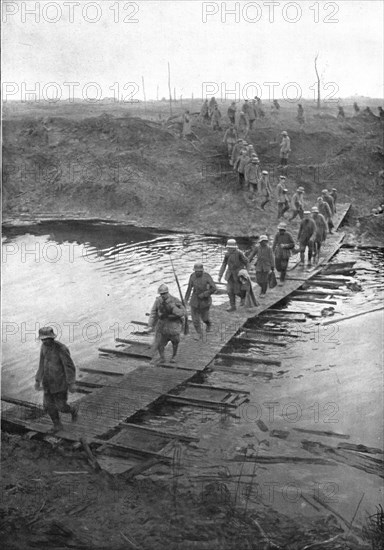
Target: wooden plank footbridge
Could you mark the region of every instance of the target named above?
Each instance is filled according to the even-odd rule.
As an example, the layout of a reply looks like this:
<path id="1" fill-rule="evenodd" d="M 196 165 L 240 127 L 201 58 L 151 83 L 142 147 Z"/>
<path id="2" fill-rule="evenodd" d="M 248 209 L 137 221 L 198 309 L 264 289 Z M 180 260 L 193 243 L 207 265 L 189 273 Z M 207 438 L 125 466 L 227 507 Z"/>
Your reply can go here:
<path id="1" fill-rule="evenodd" d="M 146 322 L 132 321 L 132 325 L 137 327 L 130 340 L 118 340 L 116 345 L 109 348 L 100 348 L 100 357 L 87 368 L 80 368 L 77 385 L 82 397 L 78 400 L 79 416 L 76 423 L 67 422 L 68 415 L 62 415 L 64 430 L 56 433 L 54 437 L 75 442 L 86 440 L 97 454 L 97 462 L 114 473 L 133 469 L 144 460 L 148 465 L 157 460 L 170 461 L 169 451 L 175 440 L 194 441 L 195 437 L 179 433 L 162 432 L 128 421 L 136 414 L 155 404 L 164 402 L 229 411 L 233 411 L 247 399 L 247 392 L 229 388 L 209 386 L 192 382 L 198 373 L 208 368 L 239 373 L 247 372 L 266 377 L 273 377 L 273 371 L 281 362 L 272 357 L 240 355 L 248 371 L 233 365 L 240 357 L 231 354 L 231 367 L 225 364 L 226 355 L 220 352 L 239 331 L 244 331 L 234 340 L 269 344 L 273 347 L 286 345 L 282 341 L 268 339 L 270 334 L 279 336 L 279 329 L 257 331 L 244 329 L 245 323 L 269 310 L 267 318 L 281 320 L 280 311 L 271 309 L 273 305 L 297 290 L 307 281 L 314 278 L 341 246 L 345 234 L 335 233 L 327 237 L 318 263 L 309 270 L 298 266 L 298 257 L 292 257 L 286 283 L 270 291 L 257 307 L 250 309 L 241 308 L 234 312 L 226 312 L 227 304 L 211 307 L 212 331 L 204 335 L 202 340 L 196 341 L 191 334 L 181 340 L 177 364 L 166 363 L 155 367 L 150 366 L 151 350 L 151 341 L 145 330 Z M 52 422 L 39 406 L 2 395 L 2 421 L 7 425 L 26 429 L 32 432 L 46 436 L 52 428 Z M 336 231 L 351 205 L 340 204 L 334 219 Z M 320 294 L 317 298 L 320 303 L 333 303 Z M 214 361 L 217 357 L 225 360 L 220 365 Z M 296 299 L 305 301 L 307 297 L 298 295 Z M 291 312 L 300 320 L 301 312 Z"/>

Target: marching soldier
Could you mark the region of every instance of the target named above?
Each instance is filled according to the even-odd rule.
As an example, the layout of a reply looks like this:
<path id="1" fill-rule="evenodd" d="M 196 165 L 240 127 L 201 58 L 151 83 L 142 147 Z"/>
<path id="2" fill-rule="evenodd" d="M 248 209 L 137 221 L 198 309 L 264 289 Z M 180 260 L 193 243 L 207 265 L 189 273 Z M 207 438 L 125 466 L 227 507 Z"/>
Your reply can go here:
<path id="1" fill-rule="evenodd" d="M 289 221 L 291 221 L 296 218 L 297 214 L 302 219 L 303 219 L 304 207 L 304 188 L 300 186 L 294 194 L 292 198 L 292 205 L 293 213 Z"/>
<path id="2" fill-rule="evenodd" d="M 190 299 L 190 302 L 192 321 L 197 334 L 197 340 L 202 335 L 200 319 L 206 326 L 206 330 L 208 333 L 211 329 L 211 323 L 209 315 L 209 312 L 212 301 L 211 295 L 217 291 L 217 289 L 210 275 L 204 271 L 203 263 L 196 263 L 194 266 L 194 273 L 191 274 L 187 290 L 185 296 L 185 303 L 187 304 Z"/>
<path id="3" fill-rule="evenodd" d="M 173 353 L 170 362 L 175 363 L 180 340 L 180 336 L 183 326 L 183 322 L 186 316 L 186 311 L 179 299 L 169 294 L 169 290 L 167 285 L 161 284 L 158 290 L 159 295 L 156 299 L 150 313 L 148 321 L 148 326 L 150 330 L 156 329 L 155 336 L 154 349 L 159 352 L 161 363 L 165 361 L 164 350 L 169 341 L 172 343 Z"/>
<path id="4" fill-rule="evenodd" d="M 260 297 L 264 299 L 268 286 L 269 272 L 274 271 L 275 265 L 274 254 L 268 243 L 268 235 L 262 235 L 259 239 L 259 243 L 251 253 L 249 257 L 249 263 L 257 256 L 255 264 L 256 280 L 258 284 L 261 288 Z"/>
<path id="5" fill-rule="evenodd" d="M 322 243 L 325 242 L 328 228 L 327 223 L 323 215 L 319 213 L 319 208 L 315 206 L 311 209 L 312 213 L 312 217 L 316 225 L 316 229 L 314 243 L 314 258 L 318 260 L 320 254 Z"/>
<path id="6" fill-rule="evenodd" d="M 35 390 L 44 392 L 43 404 L 53 423 L 52 434 L 64 429 L 61 423 L 59 412 L 70 414 L 73 422 L 76 421 L 78 414 L 78 407 L 67 404 L 68 396 L 68 391 L 72 393 L 75 392 L 76 369 L 68 349 L 65 345 L 55 340 L 57 336 L 51 327 L 44 327 L 39 330 L 39 338 L 41 342 L 40 358 L 39 367 L 35 379 Z"/>
<path id="7" fill-rule="evenodd" d="M 227 242 L 227 251 L 225 254 L 219 273 L 218 281 L 220 282 L 225 270 L 225 278 L 227 282 L 227 291 L 231 305 L 227 311 L 231 312 L 236 310 L 236 296 L 241 296 L 241 307 L 245 302 L 245 297 L 242 297 L 241 292 L 241 285 L 238 274 L 240 270 L 248 267 L 248 260 L 244 253 L 238 249 L 235 239 L 229 239 Z"/>
<path id="8" fill-rule="evenodd" d="M 311 211 L 304 211 L 304 217 L 301 222 L 298 234 L 298 238 L 300 249 L 300 264 L 304 266 L 305 255 L 305 251 L 308 246 L 308 266 L 310 266 L 312 262 L 312 257 L 313 253 L 315 236 L 316 232 L 316 225 L 313 219 L 310 218 Z"/>
<path id="9" fill-rule="evenodd" d="M 282 222 L 277 227 L 278 231 L 275 236 L 272 248 L 275 258 L 276 269 L 280 274 L 280 285 L 282 285 L 285 279 L 289 259 L 291 255 L 291 251 L 294 247 L 294 240 L 291 234 L 286 229 L 286 224 Z"/>

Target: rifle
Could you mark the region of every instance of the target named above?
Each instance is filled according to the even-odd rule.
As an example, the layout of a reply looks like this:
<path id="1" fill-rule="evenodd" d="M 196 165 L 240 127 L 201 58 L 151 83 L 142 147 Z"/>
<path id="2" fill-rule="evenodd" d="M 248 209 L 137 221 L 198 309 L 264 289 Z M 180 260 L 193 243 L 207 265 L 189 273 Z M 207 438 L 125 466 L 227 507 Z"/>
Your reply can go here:
<path id="1" fill-rule="evenodd" d="M 187 311 L 186 305 L 183 297 L 179 281 L 175 270 L 171 256 L 170 257 L 170 261 L 172 266 L 173 272 L 176 282 L 179 292 L 180 297 L 182 304 L 186 311 L 184 327 L 184 334 L 187 335 L 189 334 L 188 316 Z"/>

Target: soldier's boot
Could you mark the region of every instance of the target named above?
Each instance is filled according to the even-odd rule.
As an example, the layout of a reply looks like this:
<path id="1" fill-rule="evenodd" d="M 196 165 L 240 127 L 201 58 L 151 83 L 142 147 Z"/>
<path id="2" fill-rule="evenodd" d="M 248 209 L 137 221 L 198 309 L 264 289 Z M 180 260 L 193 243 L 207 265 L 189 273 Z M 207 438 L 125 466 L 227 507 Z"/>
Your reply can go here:
<path id="1" fill-rule="evenodd" d="M 312 252 L 308 252 L 308 266 L 311 266 L 312 264 Z"/>
<path id="2" fill-rule="evenodd" d="M 173 351 L 172 357 L 171 358 L 170 363 L 176 363 L 176 357 L 178 349 L 178 343 L 172 343 Z"/>
<path id="3" fill-rule="evenodd" d="M 302 265 L 304 265 L 304 251 L 300 251 L 300 260 L 299 264 Z"/>
<path id="4" fill-rule="evenodd" d="M 58 411 L 53 410 L 49 412 L 49 416 L 50 416 L 53 423 L 53 428 L 49 431 L 52 433 L 60 432 L 58 431 L 64 430 L 64 428 L 60 420 L 60 417 Z"/>
<path id="5" fill-rule="evenodd" d="M 212 323 L 209 321 L 208 321 L 204 324 L 206 324 L 206 332 L 211 332 L 212 330 Z"/>
<path id="6" fill-rule="evenodd" d="M 229 312 L 232 312 L 236 310 L 236 299 L 234 295 L 230 295 L 229 297 L 230 301 L 230 307 L 225 311 Z"/>
<path id="7" fill-rule="evenodd" d="M 70 411 L 72 422 L 76 422 L 78 418 L 79 412 L 79 404 L 73 404 L 75 405 L 71 405 L 71 411 Z"/>

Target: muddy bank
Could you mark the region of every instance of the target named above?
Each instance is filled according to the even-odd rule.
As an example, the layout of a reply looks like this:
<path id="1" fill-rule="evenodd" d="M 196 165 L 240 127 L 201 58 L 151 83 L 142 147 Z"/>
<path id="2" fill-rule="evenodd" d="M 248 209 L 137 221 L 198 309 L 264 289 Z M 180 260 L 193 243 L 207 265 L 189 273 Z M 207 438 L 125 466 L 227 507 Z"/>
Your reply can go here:
<path id="1" fill-rule="evenodd" d="M 79 451 L 73 452 L 60 446 L 54 449 L 46 442 L 32 441 L 25 437 L 2 433 L 2 495 L 0 529 L 3 549 L 49 548 L 104 549 L 113 550 L 132 548 L 158 550 L 169 549 L 228 550 L 268 548 L 301 549 L 312 543 L 330 541 L 326 547 L 332 549 L 345 547 L 346 540 L 349 549 L 370 548 L 356 534 L 343 532 L 335 519 L 330 515 L 319 518 L 298 517 L 296 521 L 277 513 L 270 507 L 260 505 L 258 510 L 246 511 L 243 501 L 238 502 L 225 491 L 225 480 L 220 487 L 214 484 L 205 484 L 199 493 L 193 493 L 178 484 L 176 474 L 161 466 L 151 469 L 156 481 L 143 474 L 132 480 L 127 480 L 123 475 L 115 477 L 94 473 Z"/>
<path id="2" fill-rule="evenodd" d="M 214 132 L 196 120 L 193 128 L 197 137 L 193 142 L 180 139 L 180 123 L 169 121 L 153 107 L 144 120 L 116 107 L 106 113 L 101 106 L 92 113 L 84 112 L 82 105 L 73 105 L 71 112 L 60 110 L 60 106 L 47 109 L 43 117 L 39 110 L 5 112 L 3 129 L 4 181 L 3 204 L 5 220 L 30 219 L 41 216 L 56 218 L 62 216 L 106 219 L 143 226 L 214 234 L 256 235 L 275 228 L 277 211 L 275 203 L 270 203 L 264 213 L 252 203 L 246 193 L 239 190 L 222 142 L 223 131 Z M 287 184 L 291 195 L 299 184 L 305 187 L 308 206 L 312 205 L 324 186 L 338 187 L 340 202 L 353 202 L 357 216 L 366 216 L 380 202 L 382 182 L 382 130 L 379 122 L 356 118 L 342 124 L 334 120 L 324 120 L 308 115 L 308 123 L 303 130 L 299 130 L 293 109 L 283 111 L 278 121 L 259 121 L 247 140 L 253 143 L 263 166 L 270 171 L 274 189 L 278 179 L 278 145 L 282 128 L 288 130 L 293 142 Z"/>

